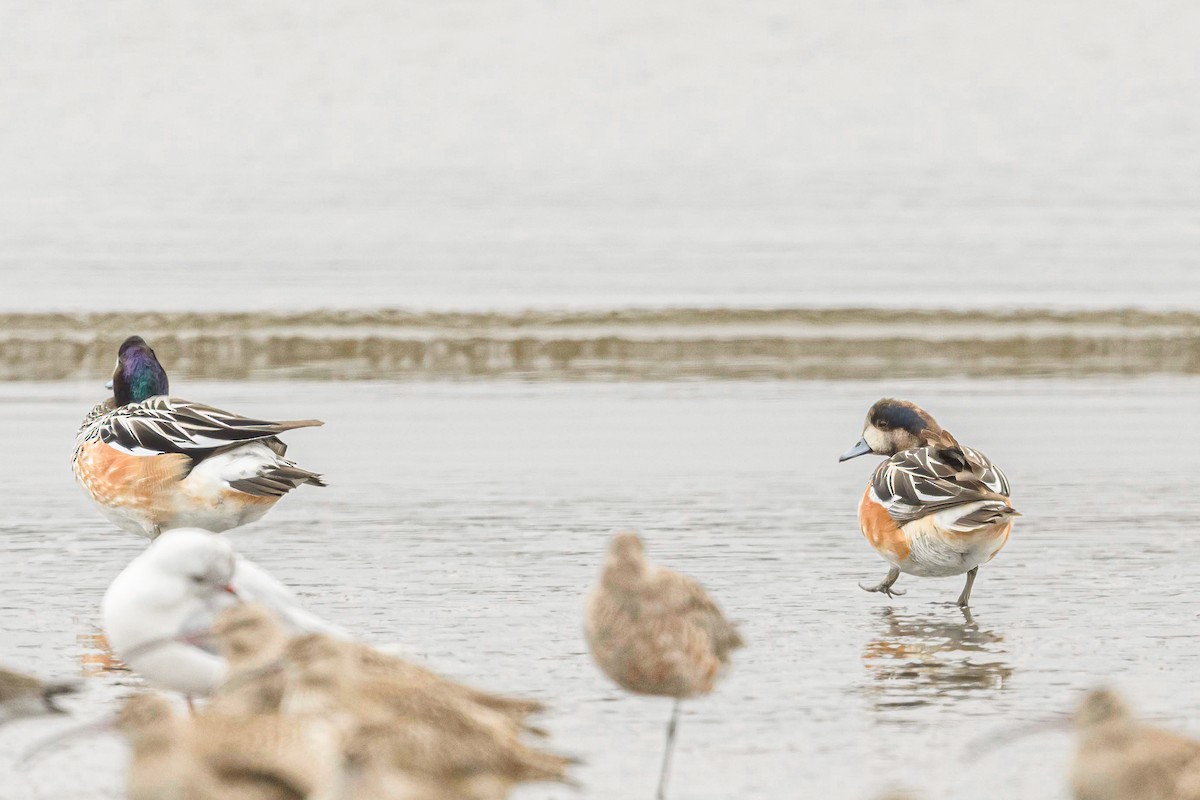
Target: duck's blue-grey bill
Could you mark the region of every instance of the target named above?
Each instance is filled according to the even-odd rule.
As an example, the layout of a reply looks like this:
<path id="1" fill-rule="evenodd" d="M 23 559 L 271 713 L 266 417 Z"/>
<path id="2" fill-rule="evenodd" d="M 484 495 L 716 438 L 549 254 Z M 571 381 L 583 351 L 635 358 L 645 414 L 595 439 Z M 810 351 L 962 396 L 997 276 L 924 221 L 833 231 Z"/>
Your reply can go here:
<path id="1" fill-rule="evenodd" d="M 105 389 L 110 390 L 114 389 L 113 388 L 113 381 L 110 379 L 105 385 Z"/>
<path id="2" fill-rule="evenodd" d="M 864 439 L 860 439 L 857 443 L 839 458 L 839 462 L 843 462 L 850 459 L 867 454 L 871 452 L 871 447 Z"/>

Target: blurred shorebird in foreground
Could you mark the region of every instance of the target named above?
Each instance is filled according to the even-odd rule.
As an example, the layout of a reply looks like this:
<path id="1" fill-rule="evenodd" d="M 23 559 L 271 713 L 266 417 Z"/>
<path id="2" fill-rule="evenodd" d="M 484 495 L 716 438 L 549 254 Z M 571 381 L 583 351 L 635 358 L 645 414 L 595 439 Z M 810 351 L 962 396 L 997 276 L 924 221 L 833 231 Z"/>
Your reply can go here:
<path id="1" fill-rule="evenodd" d="M 1120 696 L 1111 689 L 1101 687 L 1087 691 L 1071 714 L 1029 723 L 979 739 L 970 745 L 969 759 L 994 750 L 995 745 L 1050 729 L 1073 728 L 1076 735 L 1075 752 L 1068 772 L 1073 800 L 1200 800 L 1200 741 L 1140 722 Z"/>
<path id="2" fill-rule="evenodd" d="M 210 713 L 182 716 L 163 695 L 148 693 L 129 697 L 114 716 L 69 729 L 41 743 L 26 754 L 24 761 L 66 740 L 83 735 L 115 730 L 124 736 L 132 751 L 126 779 L 126 796 L 131 800 L 300 800 L 329 797 L 341 772 L 343 744 L 336 726 L 324 719 L 273 714 L 233 715 Z"/>
<path id="3" fill-rule="evenodd" d="M 350 742 L 347 750 L 348 768 L 338 797 L 350 800 L 389 796 L 501 800 L 518 784 L 537 781 L 568 782 L 566 770 L 574 760 L 538 749 L 521 741 L 520 734 L 528 730 L 521 715 L 514 716 L 465 698 L 457 685 L 444 680 L 410 682 L 395 675 L 380 680 L 380 673 L 364 665 L 363 647 L 316 633 L 293 638 L 283 659 L 287 675 L 282 711 L 286 714 L 302 714 L 342 720 Z"/>
<path id="4" fill-rule="evenodd" d="M 1138 722 L 1122 699 L 1111 690 L 1101 688 L 1090 691 L 1083 697 L 1072 718 L 1077 736 L 1076 751 L 1070 773 L 1071 785 L 1075 800 L 1200 800 L 1200 741 Z"/>
<path id="5" fill-rule="evenodd" d="M 111 384 L 113 396 L 96 406 L 85 418 L 78 433 L 72 463 L 75 476 L 104 515 L 121 528 L 151 538 L 170 528 L 197 527 L 219 533 L 260 519 L 285 494 L 303 484 L 325 486 L 321 476 L 285 459 L 286 446 L 277 436 L 292 429 L 323 425 L 319 420 L 269 421 L 251 418 L 170 396 L 168 378 L 151 347 L 139 337 L 131 336 L 121 345 Z"/>
<path id="6" fill-rule="evenodd" d="M 18 672 L 0 668 L 0 724 L 23 718 L 65 713 L 57 704 L 57 700 L 60 696 L 76 692 L 79 686 L 73 682 L 49 682 Z"/>
<path id="7" fill-rule="evenodd" d="M 226 608 L 216 616 L 212 631 L 218 651 L 228 664 L 228 679 L 214 691 L 210 707 L 242 713 L 279 711 L 287 684 L 284 678 L 289 662 L 288 652 L 310 653 L 328 647 L 328 657 L 346 662 L 345 674 L 337 676 L 342 685 L 353 685 L 362 699 L 374 701 L 382 707 L 399 703 L 399 699 L 419 693 L 438 697 L 467 709 L 487 724 L 504 731 L 542 733 L 526 723 L 529 717 L 545 710 L 539 701 L 493 693 L 448 679 L 421 665 L 362 643 L 331 637 L 293 651 L 293 638 L 268 607 L 254 602 Z"/>
<path id="8" fill-rule="evenodd" d="M 285 683 L 282 669 L 277 667 L 286 649 L 290 636 L 284 624 L 267 606 L 256 603 L 243 603 L 227 608 L 217 614 L 210 630 L 218 653 L 226 662 L 225 680 L 214 689 L 205 710 L 244 715 L 277 712 L 281 706 Z M 198 637 L 193 633 L 180 636 L 183 641 L 195 641 Z"/>
<path id="9" fill-rule="evenodd" d="M 534 701 L 491 693 L 446 679 L 426 668 L 345 638 L 321 633 L 294 635 L 311 616 L 257 586 L 238 581 L 241 565 L 224 537 L 203 531 L 166 531 L 140 559 L 152 565 L 125 577 L 131 588 L 124 602 L 132 609 L 147 603 L 146 581 L 159 583 L 148 591 L 155 596 L 183 595 L 158 622 L 155 633 L 127 650 L 133 666 L 159 685 L 210 692 L 210 702 L 193 718 L 191 730 L 205 732 L 203 754 L 207 765 L 230 762 L 246 769 L 265 762 L 275 776 L 294 762 L 276 748 L 247 741 L 240 732 L 227 744 L 223 738 L 243 720 L 270 740 L 274 718 L 307 725 L 321 741 L 336 740 L 336 770 L 322 766 L 310 783 L 323 786 L 321 800 L 364 800 L 394 798 L 413 800 L 500 800 L 517 784 L 532 781 L 567 781 L 566 770 L 573 760 L 529 746 L 520 739 L 525 734 L 545 735 L 527 720 L 543 706 Z M 199 633 L 211 633 L 218 654 L 208 652 Z M 256 595 L 259 602 L 238 603 L 242 595 Z M 194 758 L 188 756 L 189 775 L 197 769 Z M 191 569 L 176 570 L 174 564 L 189 564 Z M 185 617 L 190 625 L 180 626 L 177 617 Z"/>
<path id="10" fill-rule="evenodd" d="M 729 663 L 732 652 L 745 644 L 734 625 L 728 621 L 703 587 L 689 577 L 649 562 L 645 557 L 643 543 L 635 532 L 622 532 L 613 536 L 599 582 L 588 600 L 585 613 L 585 634 L 594 659 L 602 671 L 621 687 L 638 694 L 671 697 L 675 699 L 668 729 L 657 794 L 658 799 L 664 797 L 682 700 L 710 693 Z"/>
<path id="11" fill-rule="evenodd" d="M 293 632 L 324 631 L 341 635 L 341 630 L 302 608 L 291 590 L 236 552 L 226 537 L 200 529 L 175 529 L 162 534 L 121 572 L 107 590 L 102 603 L 103 631 L 114 654 L 153 685 L 191 695 L 207 695 L 225 680 L 228 670 L 226 660 L 203 641 L 179 637 L 209 631 L 220 611 L 241 602 L 256 602 L 269 609 L 286 629 Z"/>
<path id="12" fill-rule="evenodd" d="M 861 440 L 838 460 L 842 461 L 868 454 L 889 456 L 875 471 L 858 507 L 859 524 L 866 539 L 891 567 L 883 582 L 862 589 L 894 596 L 905 592 L 892 588 L 901 572 L 922 577 L 945 577 L 967 573 L 966 582 L 956 604 L 967 608 L 979 566 L 990 561 L 1006 543 L 1017 512 L 1011 507 L 1009 482 L 1003 472 L 980 452 L 961 444 L 927 412 L 907 400 L 881 399 L 869 410 Z"/>

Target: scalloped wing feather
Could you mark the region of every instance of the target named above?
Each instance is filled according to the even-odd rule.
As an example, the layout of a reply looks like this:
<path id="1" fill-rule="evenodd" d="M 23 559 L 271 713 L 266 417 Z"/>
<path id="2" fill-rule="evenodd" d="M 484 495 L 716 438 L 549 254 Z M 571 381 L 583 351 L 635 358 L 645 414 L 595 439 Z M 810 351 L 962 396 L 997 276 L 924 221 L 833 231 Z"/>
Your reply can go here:
<path id="1" fill-rule="evenodd" d="M 221 448 L 257 440 L 269 440 L 283 432 L 297 428 L 323 425 L 319 420 L 270 421 L 250 418 L 202 404 L 171 397 L 153 397 L 141 403 L 121 407 L 99 421 L 98 435 L 104 443 L 135 455 L 152 455 L 171 452 L 197 456 Z"/>
<path id="2" fill-rule="evenodd" d="M 979 451 L 960 445 L 945 431 L 943 436 L 929 446 L 901 452 L 879 466 L 873 476 L 871 484 L 874 493 L 893 519 L 900 525 L 959 506 L 984 502 L 994 511 L 1001 506 L 1008 507 L 1009 483 L 1003 472 Z"/>

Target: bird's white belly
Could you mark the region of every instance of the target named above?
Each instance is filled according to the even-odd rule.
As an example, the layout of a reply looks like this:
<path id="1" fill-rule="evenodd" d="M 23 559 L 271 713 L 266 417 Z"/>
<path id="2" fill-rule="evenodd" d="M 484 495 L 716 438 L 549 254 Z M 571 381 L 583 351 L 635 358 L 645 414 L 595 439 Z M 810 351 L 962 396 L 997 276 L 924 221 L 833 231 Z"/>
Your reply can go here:
<path id="1" fill-rule="evenodd" d="M 256 521 L 265 515 L 273 505 L 273 501 L 260 498 L 252 498 L 232 490 L 229 481 L 255 476 L 273 464 L 274 453 L 262 443 L 254 442 L 235 449 L 203 460 L 181 481 L 174 513 L 163 525 L 163 529 L 192 527 L 215 532 L 221 532 Z"/>
<path id="2" fill-rule="evenodd" d="M 99 503 L 94 503 L 101 514 L 119 528 L 132 533 L 152 539 L 158 534 L 157 526 L 150 520 L 146 514 L 133 507 L 127 506 L 112 506 Z"/>
<path id="3" fill-rule="evenodd" d="M 123 659 L 136 672 L 153 685 L 190 695 L 205 696 L 211 693 L 225 680 L 227 673 L 227 663 L 220 657 L 188 644 L 170 643 L 134 657 Z"/>
<path id="4" fill-rule="evenodd" d="M 908 556 L 897 565 L 905 573 L 923 577 L 943 577 L 960 575 L 989 561 L 1004 544 L 1008 534 L 1009 524 L 991 526 L 967 533 L 948 532 L 939 526 L 931 515 L 903 526 L 910 550 Z"/>
<path id="5" fill-rule="evenodd" d="M 158 605 L 147 605 L 143 596 L 128 596 L 122 591 L 113 591 L 111 587 L 102 604 L 103 627 L 106 638 L 113 653 L 152 685 L 189 694 L 207 695 L 225 679 L 227 668 L 224 659 L 195 645 L 170 641 L 171 637 L 197 632 L 210 626 L 215 615 L 220 608 L 237 602 L 232 598 L 213 598 L 211 603 L 202 603 L 194 600 Z"/>
<path id="6" fill-rule="evenodd" d="M 174 514 L 163 524 L 162 529 L 167 530 L 179 528 L 198 528 L 216 533 L 220 533 L 259 520 L 272 506 L 265 504 L 248 504 L 238 503 L 232 499 L 215 499 L 208 502 L 197 500 L 179 503 Z"/>

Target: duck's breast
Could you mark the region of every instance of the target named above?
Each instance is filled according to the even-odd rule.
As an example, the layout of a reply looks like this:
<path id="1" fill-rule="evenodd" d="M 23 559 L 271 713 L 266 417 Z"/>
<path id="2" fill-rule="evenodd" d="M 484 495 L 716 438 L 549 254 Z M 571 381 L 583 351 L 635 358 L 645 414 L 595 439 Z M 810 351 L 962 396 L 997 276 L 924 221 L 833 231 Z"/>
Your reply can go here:
<path id="1" fill-rule="evenodd" d="M 872 488 L 869 484 L 860 502 L 858 514 L 862 533 L 872 547 L 887 561 L 896 566 L 900 566 L 908 558 L 911 549 L 909 545 L 907 535 L 889 514 L 886 508 L 877 498 Z"/>

